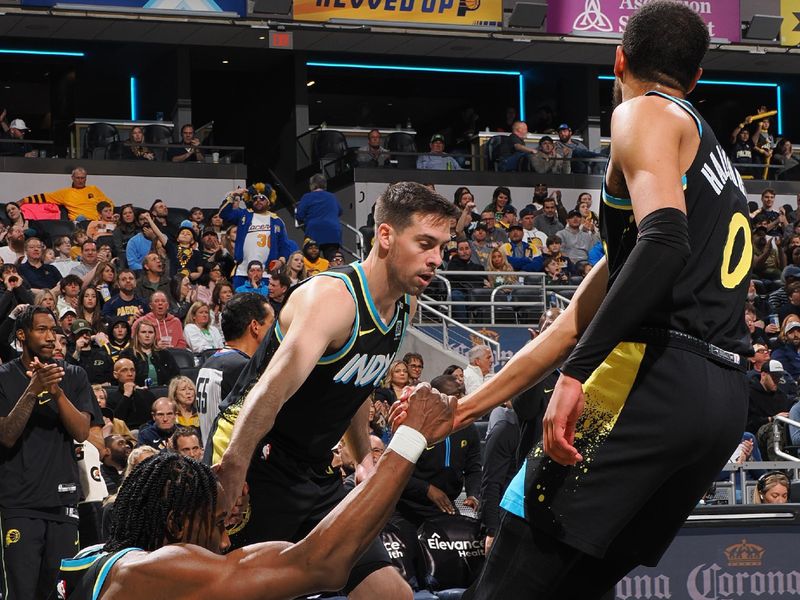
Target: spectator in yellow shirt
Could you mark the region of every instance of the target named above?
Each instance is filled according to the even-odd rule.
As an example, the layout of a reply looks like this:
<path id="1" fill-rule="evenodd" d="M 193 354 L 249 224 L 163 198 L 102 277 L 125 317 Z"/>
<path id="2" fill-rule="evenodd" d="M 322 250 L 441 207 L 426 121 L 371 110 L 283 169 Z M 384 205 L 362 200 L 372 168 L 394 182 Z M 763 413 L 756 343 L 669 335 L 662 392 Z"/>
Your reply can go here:
<path id="1" fill-rule="evenodd" d="M 320 256 L 320 248 L 316 241 L 306 238 L 304 243 L 303 250 L 304 262 L 308 275 L 311 276 L 323 271 L 328 270 L 330 262 Z"/>
<path id="2" fill-rule="evenodd" d="M 82 216 L 90 220 L 98 220 L 97 204 L 102 201 L 108 202 L 113 206 L 113 201 L 105 195 L 105 193 L 96 186 L 86 186 L 87 172 L 83 167 L 78 167 L 73 170 L 71 175 L 72 181 L 72 187 L 51 192 L 36 194 L 21 199 L 20 204 L 30 203 L 35 204 L 49 203 L 64 206 L 68 213 L 68 218 L 73 221 Z"/>

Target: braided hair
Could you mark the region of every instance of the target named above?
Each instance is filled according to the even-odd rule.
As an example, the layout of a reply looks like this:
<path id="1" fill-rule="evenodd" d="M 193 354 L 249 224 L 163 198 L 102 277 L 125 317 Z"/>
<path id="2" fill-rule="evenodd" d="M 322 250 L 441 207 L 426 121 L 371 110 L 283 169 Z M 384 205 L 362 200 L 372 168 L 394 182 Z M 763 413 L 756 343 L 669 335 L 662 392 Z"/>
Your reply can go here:
<path id="1" fill-rule="evenodd" d="M 194 460 L 175 453 L 160 453 L 141 462 L 124 481 L 115 501 L 110 536 L 103 549 L 108 552 L 115 552 L 125 548 L 136 547 L 148 551 L 153 551 L 163 546 L 166 539 L 169 544 L 180 541 L 171 534 L 168 527 L 168 520 L 181 526 L 188 520 L 188 530 L 193 531 L 195 516 L 206 514 L 204 508 L 213 515 L 216 509 L 217 493 L 217 479 L 209 467 Z"/>

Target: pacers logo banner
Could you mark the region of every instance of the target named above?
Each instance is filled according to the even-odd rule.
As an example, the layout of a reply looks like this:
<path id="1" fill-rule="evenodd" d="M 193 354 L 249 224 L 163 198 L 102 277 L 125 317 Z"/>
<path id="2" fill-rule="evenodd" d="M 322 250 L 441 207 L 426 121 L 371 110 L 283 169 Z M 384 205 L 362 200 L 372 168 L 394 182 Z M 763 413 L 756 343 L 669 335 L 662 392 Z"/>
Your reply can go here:
<path id="1" fill-rule="evenodd" d="M 631 15 L 638 9 L 646 4 L 651 0 L 548 0 L 547 33 L 596 35 L 600 37 L 621 37 Z M 741 38 L 740 7 L 739 2 L 731 0 L 680 0 L 680 3 L 697 12 L 708 26 L 711 39 L 725 39 L 732 42 L 739 42 Z"/>
<path id="2" fill-rule="evenodd" d="M 306 21 L 328 21 L 332 19 L 343 19 L 357 21 L 376 21 L 498 27 L 502 24 L 502 0 L 294 0 L 294 19 Z"/>

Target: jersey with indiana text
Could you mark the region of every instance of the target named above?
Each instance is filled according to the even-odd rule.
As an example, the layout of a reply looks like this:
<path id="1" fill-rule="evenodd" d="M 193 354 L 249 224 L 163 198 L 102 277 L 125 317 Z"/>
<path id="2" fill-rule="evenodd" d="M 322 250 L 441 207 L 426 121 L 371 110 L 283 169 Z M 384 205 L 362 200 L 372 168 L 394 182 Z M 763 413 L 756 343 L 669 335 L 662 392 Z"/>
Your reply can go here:
<path id="1" fill-rule="evenodd" d="M 342 349 L 321 358 L 298 391 L 287 400 L 278 413 L 273 427 L 258 447 L 262 453 L 274 445 L 307 463 L 325 463 L 330 460 L 331 448 L 339 441 L 349 425 L 351 419 L 375 387 L 379 386 L 401 343 L 409 319 L 410 301 L 407 295 L 397 300 L 394 315 L 387 323 L 383 321 L 373 302 L 362 266 L 358 262 L 334 271 L 326 271 L 314 277 L 336 277 L 345 284 L 356 305 L 356 313 L 350 337 Z M 284 337 L 277 318 L 275 324 L 239 378 L 232 392 L 222 404 L 212 437 L 214 462 L 218 462 L 228 443 L 234 424 L 246 395 L 264 371 Z"/>

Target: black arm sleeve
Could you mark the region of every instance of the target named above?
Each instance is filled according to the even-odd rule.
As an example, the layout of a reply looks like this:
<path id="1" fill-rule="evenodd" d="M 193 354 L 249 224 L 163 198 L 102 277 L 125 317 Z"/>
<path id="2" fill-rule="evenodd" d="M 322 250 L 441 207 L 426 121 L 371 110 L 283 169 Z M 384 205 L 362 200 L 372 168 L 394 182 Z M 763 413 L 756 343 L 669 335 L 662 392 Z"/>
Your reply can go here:
<path id="1" fill-rule="evenodd" d="M 647 215 L 639 225 L 639 236 L 636 244 L 593 319 L 562 368 L 562 372 L 582 382 L 586 380 L 620 341 L 635 333 L 652 309 L 670 295 L 674 282 L 685 266 L 691 252 L 686 214 L 676 208 L 662 208 Z"/>

